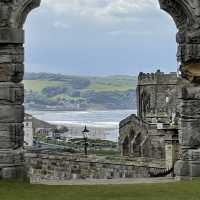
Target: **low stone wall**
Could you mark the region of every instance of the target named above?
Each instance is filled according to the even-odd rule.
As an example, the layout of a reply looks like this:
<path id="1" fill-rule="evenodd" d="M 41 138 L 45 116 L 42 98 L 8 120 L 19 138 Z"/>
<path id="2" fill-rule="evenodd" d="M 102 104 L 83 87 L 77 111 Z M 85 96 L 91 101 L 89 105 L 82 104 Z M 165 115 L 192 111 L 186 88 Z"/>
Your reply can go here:
<path id="1" fill-rule="evenodd" d="M 113 162 L 106 160 L 99 159 L 93 156 L 86 157 L 82 155 L 72 154 L 57 154 L 49 155 L 51 154 L 33 153 L 27 153 L 25 157 L 26 159 L 26 163 L 28 171 L 28 175 L 31 183 L 38 183 L 42 181 L 47 181 L 58 180 L 65 181 L 63 180 L 82 179 L 106 179 L 129 178 L 140 178 L 149 177 L 148 172 L 157 169 L 157 168 L 145 166 L 137 166 L 132 164 L 116 162 Z"/>

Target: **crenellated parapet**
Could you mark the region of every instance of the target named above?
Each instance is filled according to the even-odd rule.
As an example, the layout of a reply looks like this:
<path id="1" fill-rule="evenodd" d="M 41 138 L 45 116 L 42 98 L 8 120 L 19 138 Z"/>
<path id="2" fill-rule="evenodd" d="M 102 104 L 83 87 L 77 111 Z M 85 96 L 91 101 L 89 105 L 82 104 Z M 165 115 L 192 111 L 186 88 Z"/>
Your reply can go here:
<path id="1" fill-rule="evenodd" d="M 138 85 L 169 85 L 167 84 L 174 85 L 172 84 L 176 85 L 177 83 L 177 73 L 175 72 L 166 73 L 162 72 L 159 70 L 158 70 L 154 73 L 145 73 L 141 72 L 138 77 Z"/>
<path id="2" fill-rule="evenodd" d="M 176 38 L 177 40 L 178 46 L 177 59 L 180 64 L 180 70 L 183 78 L 185 78 L 192 82 L 199 82 L 200 76 L 200 0 L 159 0 L 161 8 L 170 14 L 174 20 L 178 30 Z"/>

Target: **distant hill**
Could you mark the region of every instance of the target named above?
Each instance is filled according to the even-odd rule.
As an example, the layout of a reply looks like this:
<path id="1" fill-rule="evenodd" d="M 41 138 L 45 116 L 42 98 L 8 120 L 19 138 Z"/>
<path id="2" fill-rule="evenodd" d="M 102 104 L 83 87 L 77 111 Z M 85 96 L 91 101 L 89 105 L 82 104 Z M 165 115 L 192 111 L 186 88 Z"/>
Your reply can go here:
<path id="1" fill-rule="evenodd" d="M 137 83 L 137 78 L 133 76 L 116 76 L 96 77 L 76 76 L 64 75 L 60 74 L 38 73 L 26 73 L 24 78 L 25 90 L 25 105 L 27 109 L 57 110 L 69 110 L 108 109 L 134 109 L 136 105 L 135 104 L 135 91 Z"/>

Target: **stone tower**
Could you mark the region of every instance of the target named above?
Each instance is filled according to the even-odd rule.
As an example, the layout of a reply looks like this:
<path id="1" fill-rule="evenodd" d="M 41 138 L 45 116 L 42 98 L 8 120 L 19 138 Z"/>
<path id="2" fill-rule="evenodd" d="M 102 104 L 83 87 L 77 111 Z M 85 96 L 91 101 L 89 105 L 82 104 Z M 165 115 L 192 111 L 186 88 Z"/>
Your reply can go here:
<path id="1" fill-rule="evenodd" d="M 24 91 L 23 84 L 20 82 L 23 80 L 24 66 L 24 48 L 23 50 L 24 36 L 23 25 L 29 12 L 34 8 L 39 6 L 41 0 L 1 0 L 0 3 L 0 178 L 15 178 L 20 175 L 23 168 L 23 154 L 22 150 L 23 144 L 23 136 L 24 138 L 23 129 L 24 109 L 23 105 L 24 97 Z"/>
<path id="2" fill-rule="evenodd" d="M 170 14 L 174 20 L 178 30 L 177 37 L 178 48 L 177 59 L 180 66 L 181 77 L 186 80 L 179 93 L 180 102 L 181 102 L 180 108 L 179 133 L 179 141 L 182 147 L 181 154 L 181 160 L 177 162 L 175 167 L 176 175 L 181 178 L 194 177 L 200 177 L 200 0 L 159 0 L 161 8 Z"/>
<path id="3" fill-rule="evenodd" d="M 138 115 L 139 117 L 147 122 L 152 123 L 165 123 L 169 123 L 170 119 L 171 119 L 172 115 L 176 113 L 176 106 L 177 98 L 176 94 L 177 86 L 177 80 L 178 82 L 177 74 L 174 72 L 167 74 L 164 73 L 159 70 L 156 71 L 158 72 L 149 74 L 150 73 L 140 73 L 139 78 L 138 76 L 137 95 L 137 107 Z"/>

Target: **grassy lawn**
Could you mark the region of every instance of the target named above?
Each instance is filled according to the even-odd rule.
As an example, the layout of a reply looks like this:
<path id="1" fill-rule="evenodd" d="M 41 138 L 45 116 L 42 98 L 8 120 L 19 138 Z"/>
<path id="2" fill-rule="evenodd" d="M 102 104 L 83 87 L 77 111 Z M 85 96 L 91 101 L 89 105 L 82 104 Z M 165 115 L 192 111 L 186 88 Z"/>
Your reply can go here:
<path id="1" fill-rule="evenodd" d="M 31 185 L 23 183 L 17 182 L 10 182 L 0 181 L 0 200 L 200 200 L 200 181 L 186 182 L 182 182 L 166 184 L 145 184 L 137 185 L 101 186 L 49 186 Z"/>

